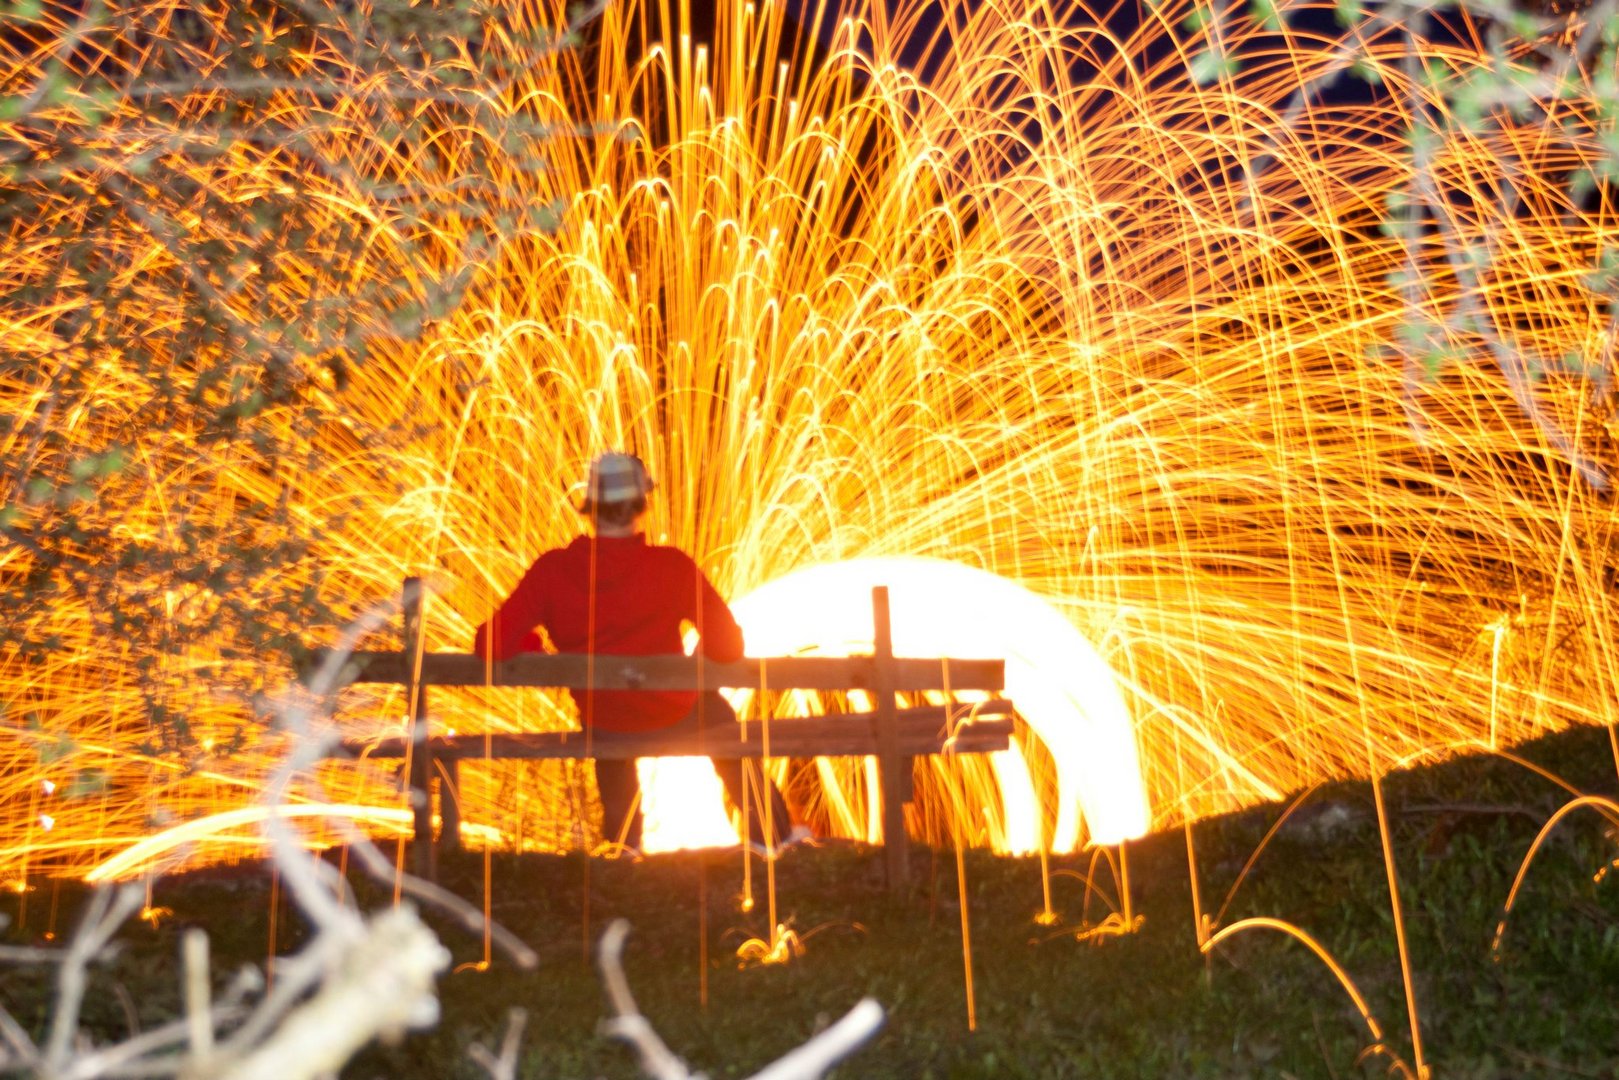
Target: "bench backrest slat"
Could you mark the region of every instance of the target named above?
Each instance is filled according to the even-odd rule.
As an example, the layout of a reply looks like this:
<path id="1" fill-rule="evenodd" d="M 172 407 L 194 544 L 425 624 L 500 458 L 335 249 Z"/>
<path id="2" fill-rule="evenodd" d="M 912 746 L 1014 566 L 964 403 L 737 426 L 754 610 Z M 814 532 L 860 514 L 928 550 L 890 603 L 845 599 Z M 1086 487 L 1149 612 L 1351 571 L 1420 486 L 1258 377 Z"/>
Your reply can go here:
<path id="1" fill-rule="evenodd" d="M 862 689 L 875 685 L 877 663 L 872 656 L 746 658 L 726 664 L 683 656 L 632 656 L 528 653 L 493 665 L 474 654 L 428 653 L 421 656 L 419 678 L 421 685 L 475 687 L 594 687 L 600 690 L 693 690 L 717 688 L 835 690 Z M 925 690 L 998 691 L 1004 686 L 1004 661 L 997 659 L 931 659 L 892 658 L 888 687 L 901 693 Z M 349 658 L 355 675 L 346 682 L 405 685 L 413 681 L 406 652 L 360 652 Z M 325 658 L 324 650 L 315 655 L 316 666 Z"/>

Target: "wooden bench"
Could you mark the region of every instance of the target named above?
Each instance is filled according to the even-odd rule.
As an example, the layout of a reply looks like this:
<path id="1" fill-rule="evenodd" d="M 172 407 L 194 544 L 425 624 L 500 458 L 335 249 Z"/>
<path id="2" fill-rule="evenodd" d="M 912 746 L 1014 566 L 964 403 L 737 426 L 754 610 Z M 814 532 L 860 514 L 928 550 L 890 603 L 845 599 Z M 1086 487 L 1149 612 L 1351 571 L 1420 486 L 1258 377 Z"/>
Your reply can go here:
<path id="1" fill-rule="evenodd" d="M 727 664 L 687 656 L 630 656 L 526 653 L 496 664 L 472 654 L 427 653 L 422 646 L 422 583 L 413 577 L 404 586 L 404 650 L 397 652 L 356 652 L 349 658 L 347 682 L 405 686 L 411 721 L 410 734 L 377 740 L 345 739 L 342 749 L 352 756 L 407 759 L 414 821 L 415 846 L 416 870 L 427 875 L 433 871 L 432 813 L 436 774 L 442 772 L 452 792 L 458 789 L 458 764 L 461 759 L 619 759 L 668 756 L 703 756 L 722 749 L 726 757 L 876 756 L 882 800 L 885 864 L 891 888 L 907 880 L 909 846 L 902 809 L 910 799 L 915 757 L 945 753 L 980 753 L 1007 749 L 1013 728 L 1013 704 L 1001 697 L 971 704 L 898 708 L 896 693 L 998 691 L 1003 688 L 1004 662 L 998 659 L 906 658 L 893 656 L 887 587 L 873 588 L 874 650 L 869 656 L 744 658 Z M 662 733 L 595 743 L 581 731 L 428 737 L 427 687 L 502 687 L 635 690 L 865 691 L 873 700 L 873 712 L 726 724 L 735 731 Z M 444 844 L 459 846 L 460 813 L 455 796 L 439 797 Z"/>

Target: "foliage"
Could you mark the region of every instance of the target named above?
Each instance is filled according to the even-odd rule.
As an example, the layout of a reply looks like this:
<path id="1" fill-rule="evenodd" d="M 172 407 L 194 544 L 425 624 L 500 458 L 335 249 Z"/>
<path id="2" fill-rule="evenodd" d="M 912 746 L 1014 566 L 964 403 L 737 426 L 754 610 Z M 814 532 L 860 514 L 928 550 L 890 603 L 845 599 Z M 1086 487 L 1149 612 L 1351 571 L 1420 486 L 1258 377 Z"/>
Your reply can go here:
<path id="1" fill-rule="evenodd" d="M 109 689 L 140 696 L 157 744 L 187 745 L 202 692 L 253 692 L 274 669 L 253 662 L 294 652 L 310 627 L 333 624 L 311 554 L 323 534 L 343 528 L 344 505 L 300 514 L 286 500 L 287 477 L 343 460 L 360 472 L 354 495 L 373 497 L 390 479 L 364 463 L 390 433 L 365 429 L 343 410 L 344 386 L 371 352 L 421 335 L 453 305 L 501 232 L 555 226 L 554 208 L 503 206 L 501 187 L 469 145 L 552 134 L 514 111 L 490 108 L 509 75 L 479 47 L 486 33 L 532 37 L 534 58 L 564 40 L 551 29 L 506 27 L 476 1 L 255 0 L 176 4 L 167 0 L 90 0 L 85 4 L 14 0 L 0 12 L 0 446 L 0 664 L 45 668 L 70 662 Z M 359 176 L 351 140 L 364 136 L 375 168 Z"/>

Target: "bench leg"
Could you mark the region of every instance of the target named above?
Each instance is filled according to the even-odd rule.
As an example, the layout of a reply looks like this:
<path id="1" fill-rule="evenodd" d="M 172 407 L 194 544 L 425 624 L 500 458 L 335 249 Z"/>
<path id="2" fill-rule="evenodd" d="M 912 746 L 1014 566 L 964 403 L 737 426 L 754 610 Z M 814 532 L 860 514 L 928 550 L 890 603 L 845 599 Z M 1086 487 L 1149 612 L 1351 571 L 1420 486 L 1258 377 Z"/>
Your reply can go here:
<path id="1" fill-rule="evenodd" d="M 878 759 L 881 790 L 885 868 L 888 888 L 895 892 L 909 886 L 909 840 L 904 821 L 904 805 L 911 797 L 912 759 L 899 753 L 898 721 L 891 668 L 893 659 L 888 588 L 876 585 L 872 591 L 874 639 L 874 678 L 871 690 L 874 700 L 879 751 Z"/>
<path id="2" fill-rule="evenodd" d="M 903 889 L 909 883 L 909 866 L 910 842 L 904 819 L 904 807 L 910 800 L 911 776 L 913 759 L 908 757 L 879 758 L 878 768 L 882 807 L 885 872 L 887 886 L 892 891 Z"/>
<path id="3" fill-rule="evenodd" d="M 412 871 L 418 876 L 432 880 L 432 851 L 434 840 L 432 821 L 433 785 L 431 771 L 431 760 L 424 741 L 418 742 L 413 749 L 409 785 L 409 795 L 412 811 Z"/>
<path id="4" fill-rule="evenodd" d="M 439 839 L 440 849 L 446 853 L 458 853 L 462 851 L 460 828 L 461 823 L 459 757 L 446 756 L 436 759 L 438 774 L 438 796 L 441 824 Z"/>
<path id="5" fill-rule="evenodd" d="M 410 720 L 410 737 L 412 744 L 408 782 L 413 821 L 412 864 L 415 875 L 431 880 L 435 877 L 434 840 L 432 829 L 432 787 L 433 773 L 428 735 L 427 688 L 421 680 L 419 667 L 423 653 L 422 599 L 426 588 L 421 578 L 405 578 L 402 592 L 404 651 L 407 665 L 406 702 Z"/>

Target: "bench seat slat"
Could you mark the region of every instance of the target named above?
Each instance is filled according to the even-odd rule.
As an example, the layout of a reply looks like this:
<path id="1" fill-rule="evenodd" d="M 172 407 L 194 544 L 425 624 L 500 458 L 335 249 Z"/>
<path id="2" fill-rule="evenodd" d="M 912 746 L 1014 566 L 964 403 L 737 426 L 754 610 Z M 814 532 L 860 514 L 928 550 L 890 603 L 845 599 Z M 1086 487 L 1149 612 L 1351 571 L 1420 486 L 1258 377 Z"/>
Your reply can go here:
<path id="1" fill-rule="evenodd" d="M 762 723 L 735 724 L 736 732 L 709 732 L 701 742 L 691 731 L 668 734 L 652 732 L 633 738 L 617 736 L 586 740 L 584 731 L 509 733 L 432 738 L 429 745 L 433 757 L 543 759 L 590 758 L 620 760 L 639 757 L 720 755 L 742 757 L 760 757 L 765 747 Z M 768 747 L 773 757 L 868 756 L 877 753 L 878 742 L 874 714 L 850 714 L 809 718 L 772 720 Z M 995 701 L 979 706 L 972 721 L 960 724 L 951 749 L 956 752 L 984 752 L 1007 749 L 1014 726 L 1009 702 Z M 945 706 L 927 706 L 899 712 L 899 744 L 904 755 L 918 756 L 942 752 Z M 344 749 L 357 756 L 376 758 L 402 757 L 408 742 L 400 736 L 380 740 L 345 740 Z M 966 706 L 952 706 L 955 716 L 969 712 Z"/>

